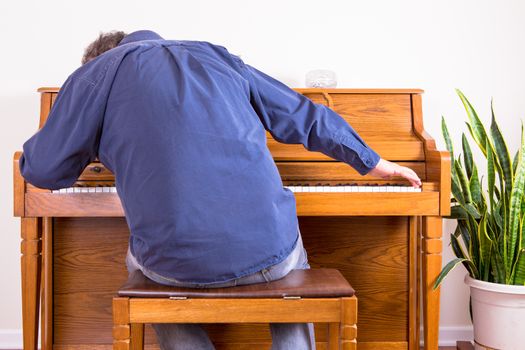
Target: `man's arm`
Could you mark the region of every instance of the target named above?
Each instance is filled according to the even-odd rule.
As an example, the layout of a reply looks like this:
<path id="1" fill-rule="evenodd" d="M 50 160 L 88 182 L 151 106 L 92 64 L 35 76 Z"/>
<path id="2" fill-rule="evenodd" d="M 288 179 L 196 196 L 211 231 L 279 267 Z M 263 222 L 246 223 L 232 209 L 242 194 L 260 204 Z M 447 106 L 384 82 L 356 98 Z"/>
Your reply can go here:
<path id="1" fill-rule="evenodd" d="M 319 151 L 332 158 L 349 164 L 363 176 L 372 170 L 380 160 L 380 156 L 367 145 L 364 141 L 344 119 L 332 110 L 324 105 L 316 104 L 306 97 L 294 91 L 280 82 L 248 65 L 244 65 L 244 71 L 250 85 L 251 103 L 265 127 L 277 141 L 285 143 L 303 144 L 305 148 L 311 151 Z"/>
<path id="2" fill-rule="evenodd" d="M 285 143 L 303 144 L 305 148 L 311 151 L 318 151 L 330 157 L 348 164 L 358 171 L 362 175 L 369 173 L 374 176 L 388 178 L 396 175 L 401 176 L 410 181 L 413 186 L 418 187 L 422 184 L 416 173 L 410 169 L 382 159 L 375 151 L 371 149 L 349 124 L 340 116 L 331 109 L 323 105 L 313 103 L 310 99 L 294 91 L 280 82 L 250 66 L 245 64 L 239 59 L 235 57 L 243 69 L 250 85 L 251 103 L 266 128 L 277 141 Z"/>
<path id="3" fill-rule="evenodd" d="M 44 126 L 28 140 L 23 145 L 23 154 L 19 161 L 21 174 L 28 182 L 38 187 L 50 189 L 57 189 L 71 186 L 77 179 L 88 163 L 94 160 L 97 156 L 101 127 L 104 111 L 105 101 L 98 88 L 93 82 L 80 78 L 69 77 L 62 87 Z"/>

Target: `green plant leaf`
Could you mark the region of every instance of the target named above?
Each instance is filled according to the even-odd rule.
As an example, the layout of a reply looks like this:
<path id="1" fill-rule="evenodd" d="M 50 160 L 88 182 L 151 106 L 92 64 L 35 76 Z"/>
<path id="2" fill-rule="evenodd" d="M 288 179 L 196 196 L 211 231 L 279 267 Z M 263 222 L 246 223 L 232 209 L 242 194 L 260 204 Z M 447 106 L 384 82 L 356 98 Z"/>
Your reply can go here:
<path id="1" fill-rule="evenodd" d="M 496 249 L 495 248 L 491 257 L 492 267 L 492 271 L 494 278 L 494 282 L 499 283 L 505 283 L 505 271 L 506 271 L 505 267 L 505 263 L 500 251 L 500 250 Z"/>
<path id="2" fill-rule="evenodd" d="M 502 202 L 499 202 L 493 210 L 492 209 L 492 214 L 496 224 L 499 231 L 503 231 L 504 223 L 503 225 L 503 220 L 500 213 Z"/>
<path id="3" fill-rule="evenodd" d="M 458 230 L 463 241 L 464 245 L 469 252 L 470 252 L 471 237 L 469 230 L 467 228 L 466 221 L 458 221 L 458 224 L 456 230 Z"/>
<path id="4" fill-rule="evenodd" d="M 478 219 L 482 216 L 481 215 L 474 205 L 471 203 L 466 203 L 464 207 L 468 214 L 470 214 L 474 219 Z"/>
<path id="5" fill-rule="evenodd" d="M 502 174 L 505 182 L 505 188 L 509 189 L 512 187 L 513 179 L 512 162 L 511 164 L 510 155 L 506 143 L 502 135 L 498 125 L 496 121 L 492 101 L 491 102 L 491 114 L 492 116 L 490 129 L 492 138 L 494 142 L 495 151 L 495 155 L 502 170 Z"/>
<path id="6" fill-rule="evenodd" d="M 461 166 L 461 164 L 459 160 L 455 160 L 454 165 L 455 170 L 458 177 L 461 188 L 462 193 L 466 203 L 471 203 L 472 201 L 470 190 L 466 176 Z"/>
<path id="7" fill-rule="evenodd" d="M 483 200 L 481 194 L 481 185 L 478 176 L 477 166 L 473 163 L 472 171 L 469 182 L 469 187 L 471 194 L 472 199 L 479 209 L 482 209 L 484 205 Z"/>
<path id="8" fill-rule="evenodd" d="M 461 258 L 468 259 L 468 257 L 463 250 L 460 243 L 458 239 L 455 235 L 451 235 L 450 239 L 452 248 L 454 253 L 455 253 L 456 257 Z M 467 262 L 463 262 L 464 265 L 467 270 L 472 276 L 479 276 L 479 273 L 474 264 L 468 264 Z"/>
<path id="9" fill-rule="evenodd" d="M 515 268 L 514 273 L 514 284 L 519 285 L 525 285 L 525 252 L 524 245 L 520 244 L 518 252 L 518 257 Z M 525 226 L 525 215 L 523 215 L 521 220 L 520 223 L 520 232 L 522 236 L 523 234 L 523 230 Z"/>
<path id="10" fill-rule="evenodd" d="M 470 123 L 469 126 L 469 130 L 474 140 L 478 145 L 485 156 L 486 154 L 487 134 L 483 125 L 476 112 L 468 100 L 460 90 L 456 88 L 456 91 L 460 98 L 465 108 Z"/>
<path id="11" fill-rule="evenodd" d="M 461 187 L 459 183 L 459 179 L 455 176 L 453 175 L 451 179 L 451 183 L 452 189 L 451 189 L 454 199 L 459 203 L 464 205 L 466 203 L 465 200 Z"/>
<path id="12" fill-rule="evenodd" d="M 525 249 L 522 249 L 520 253 L 516 268 L 515 275 L 514 284 L 519 285 L 525 285 Z"/>
<path id="13" fill-rule="evenodd" d="M 452 219 L 463 220 L 467 218 L 467 211 L 460 205 L 454 205 L 456 206 L 451 206 L 451 213 L 449 217 L 450 218 Z"/>
<path id="14" fill-rule="evenodd" d="M 472 265 L 472 262 L 467 259 L 463 258 L 456 258 L 449 262 L 442 270 L 436 279 L 435 283 L 434 284 L 433 289 L 437 289 L 441 284 L 450 271 L 452 271 L 458 264 L 463 263 L 468 265 Z M 471 275 L 472 278 L 476 278 L 475 277 Z M 473 267 L 475 266 L 470 266 Z"/>
<path id="15" fill-rule="evenodd" d="M 479 252 L 479 239 L 477 238 L 478 222 L 473 217 L 469 215 L 465 225 L 466 229 L 471 233 L 471 237 L 470 244 L 468 247 L 469 251 L 469 257 L 472 262 L 477 267 L 480 259 Z"/>
<path id="16" fill-rule="evenodd" d="M 446 124 L 446 122 L 443 116 L 442 117 L 441 123 L 442 133 L 445 143 L 446 147 L 450 154 L 451 161 L 455 160 L 454 159 L 453 149 L 453 145 L 449 135 L 448 128 Z"/>
<path id="17" fill-rule="evenodd" d="M 470 146 L 466 137 L 464 133 L 462 133 L 462 145 L 464 161 L 465 169 L 468 178 L 470 179 L 470 178 L 472 174 L 473 161 L 472 152 Z"/>
<path id="18" fill-rule="evenodd" d="M 494 207 L 494 203 L 495 181 L 495 177 L 494 158 L 491 147 L 486 147 L 487 151 L 487 166 L 488 186 L 488 190 L 490 206 L 490 207 L 492 211 Z"/>
<path id="19" fill-rule="evenodd" d="M 479 272 L 480 276 L 483 280 L 488 281 L 488 278 L 490 270 L 490 258 L 491 252 L 492 242 L 487 232 L 487 218 L 486 213 L 483 213 L 478 228 L 478 237 L 480 244 L 480 263 L 478 267 Z"/>
<path id="20" fill-rule="evenodd" d="M 525 182 L 525 145 L 523 131 L 523 127 L 522 130 L 520 154 L 518 158 L 518 163 L 516 171 L 516 175 L 510 196 L 509 220 L 508 233 L 509 238 L 508 242 L 507 259 L 506 261 L 507 271 L 512 271 L 517 259 L 516 252 L 519 252 L 517 245 L 521 245 L 521 240 L 519 227 L 520 225 L 520 214 Z M 507 280 L 511 276 L 507 276 Z"/>
<path id="21" fill-rule="evenodd" d="M 514 157 L 513 160 L 512 165 L 513 163 L 513 174 L 516 174 L 516 170 L 518 161 L 519 153 L 519 148 L 517 152 L 516 152 Z"/>

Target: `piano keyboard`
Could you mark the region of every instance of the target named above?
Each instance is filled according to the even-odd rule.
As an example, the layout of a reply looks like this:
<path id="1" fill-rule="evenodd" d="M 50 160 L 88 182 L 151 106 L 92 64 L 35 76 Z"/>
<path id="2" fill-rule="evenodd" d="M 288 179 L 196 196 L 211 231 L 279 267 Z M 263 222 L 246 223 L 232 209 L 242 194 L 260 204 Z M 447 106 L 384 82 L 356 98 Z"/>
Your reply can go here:
<path id="1" fill-rule="evenodd" d="M 391 186 L 373 185 L 363 186 L 355 185 L 345 186 L 341 185 L 339 186 L 283 186 L 286 188 L 295 193 L 304 192 L 312 192 L 323 193 L 332 192 L 339 193 L 344 192 L 346 193 L 357 192 L 421 192 L 421 188 L 417 188 L 403 185 Z M 60 194 L 67 193 L 117 193 L 116 187 L 101 187 L 73 187 L 56 190 L 51 191 Z"/>

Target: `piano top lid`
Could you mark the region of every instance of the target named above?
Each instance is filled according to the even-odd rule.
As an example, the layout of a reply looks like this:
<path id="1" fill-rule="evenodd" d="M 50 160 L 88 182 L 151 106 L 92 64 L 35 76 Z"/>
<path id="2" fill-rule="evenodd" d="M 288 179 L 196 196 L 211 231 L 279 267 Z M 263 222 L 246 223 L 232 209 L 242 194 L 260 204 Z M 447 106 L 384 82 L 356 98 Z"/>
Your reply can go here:
<path id="1" fill-rule="evenodd" d="M 323 92 L 332 94 L 343 93 L 349 93 L 360 94 L 358 93 L 367 94 L 422 94 L 425 90 L 414 88 L 401 89 L 397 88 L 294 88 L 295 91 L 302 93 L 316 93 Z"/>
<path id="2" fill-rule="evenodd" d="M 415 88 L 411 89 L 382 88 L 364 88 L 366 89 L 358 88 L 327 88 L 329 89 L 321 88 L 294 88 L 297 92 L 304 93 L 317 93 L 322 92 L 334 94 L 341 93 L 352 93 L 359 94 L 357 93 L 370 94 L 422 94 L 424 90 Z M 59 91 L 59 87 L 41 87 L 36 90 L 41 93 L 49 92 L 50 93 L 55 93 Z"/>

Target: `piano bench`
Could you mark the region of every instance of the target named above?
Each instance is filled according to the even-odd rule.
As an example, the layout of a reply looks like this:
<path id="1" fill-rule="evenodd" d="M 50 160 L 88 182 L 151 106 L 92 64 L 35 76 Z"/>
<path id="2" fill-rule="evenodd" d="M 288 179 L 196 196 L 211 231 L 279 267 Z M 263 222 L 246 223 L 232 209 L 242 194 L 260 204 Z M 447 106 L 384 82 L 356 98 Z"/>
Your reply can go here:
<path id="1" fill-rule="evenodd" d="M 184 288 L 161 285 L 149 280 L 139 271 L 134 271 L 118 292 L 118 296 L 113 299 L 113 350 L 133 350 L 144 349 L 144 323 L 328 323 L 328 349 L 356 350 L 357 299 L 354 294 L 354 290 L 337 269 L 308 269 L 306 270 L 293 270 L 284 278 L 270 282 L 224 288 Z"/>

